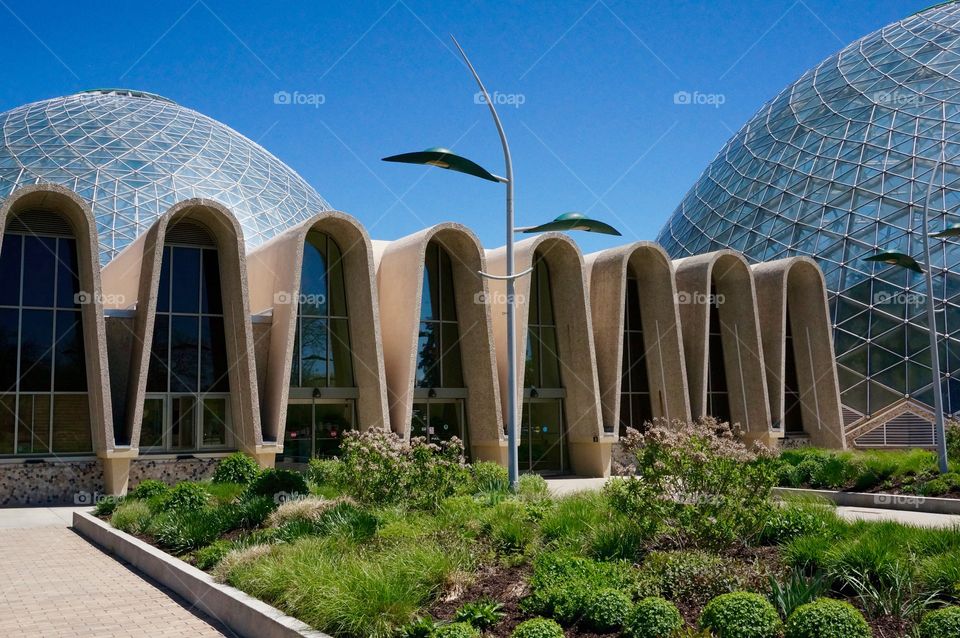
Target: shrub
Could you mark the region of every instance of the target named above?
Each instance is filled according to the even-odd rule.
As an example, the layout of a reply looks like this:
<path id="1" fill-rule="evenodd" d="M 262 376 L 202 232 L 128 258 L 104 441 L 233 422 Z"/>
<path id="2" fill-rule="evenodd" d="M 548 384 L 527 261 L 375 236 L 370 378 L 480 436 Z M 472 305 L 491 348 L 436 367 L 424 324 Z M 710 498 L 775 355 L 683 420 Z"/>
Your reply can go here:
<path id="1" fill-rule="evenodd" d="M 782 506 L 775 506 L 770 508 L 759 534 L 758 541 L 763 544 L 780 544 L 801 536 L 816 535 L 822 535 L 836 518 L 835 509 L 830 505 L 825 503 L 798 501 L 794 501 Z"/>
<path id="2" fill-rule="evenodd" d="M 960 607 L 955 606 L 951 606 L 929 612 L 924 615 L 918 626 L 918 634 L 919 638 L 954 638 L 960 635 Z"/>
<path id="3" fill-rule="evenodd" d="M 234 544 L 229 541 L 221 539 L 214 542 L 198 550 L 195 555 L 194 560 L 196 567 L 205 571 L 214 567 L 234 548 Z"/>
<path id="4" fill-rule="evenodd" d="M 948 457 L 951 461 L 960 463 L 960 422 L 953 420 L 949 420 L 946 425 L 946 442 Z"/>
<path id="5" fill-rule="evenodd" d="M 738 564 L 731 560 L 697 550 L 681 550 L 677 551 L 656 551 L 649 553 L 640 569 L 640 576 L 655 585 L 660 594 L 667 598 L 675 600 L 688 600 L 699 603 L 703 603 L 716 596 L 734 591 L 745 584 Z"/>
<path id="6" fill-rule="evenodd" d="M 710 601 L 702 611 L 699 621 L 701 628 L 710 630 L 719 638 L 776 638 L 782 630 L 782 624 L 777 612 L 768 600 L 759 594 L 744 592 L 736 592 L 719 596 Z"/>
<path id="7" fill-rule="evenodd" d="M 148 500 L 158 495 L 167 493 L 170 489 L 166 484 L 160 481 L 152 479 L 147 479 L 142 481 L 130 492 L 129 497 L 135 499 Z"/>
<path id="8" fill-rule="evenodd" d="M 523 622 L 517 626 L 511 634 L 511 638 L 564 638 L 565 635 L 562 629 L 555 621 L 543 618 L 534 618 Z"/>
<path id="9" fill-rule="evenodd" d="M 401 628 L 398 633 L 400 638 L 434 638 L 436 630 L 438 626 L 434 620 L 428 617 L 419 617 Z"/>
<path id="10" fill-rule="evenodd" d="M 469 468 L 472 479 L 470 489 L 473 493 L 496 492 L 507 492 L 509 489 L 508 471 L 504 467 L 497 463 L 486 461 L 479 461 L 471 464 Z"/>
<path id="11" fill-rule="evenodd" d="M 632 591 L 636 586 L 636 578 L 628 562 L 599 562 L 565 551 L 541 553 L 534 561 L 533 572 L 530 580 L 531 594 L 521 602 L 521 607 L 528 613 L 552 617 L 564 624 L 572 624 L 585 614 L 593 592 L 608 588 L 621 591 Z"/>
<path id="12" fill-rule="evenodd" d="M 583 618 L 587 625 L 601 633 L 613 631 L 622 628 L 631 609 L 632 605 L 630 597 L 623 592 L 613 589 L 602 589 L 588 596 L 588 600 Z"/>
<path id="13" fill-rule="evenodd" d="M 150 509 L 145 502 L 137 500 L 130 500 L 117 507 L 111 518 L 111 525 L 117 529 L 132 534 L 141 534 L 146 530 L 152 516 Z"/>
<path id="14" fill-rule="evenodd" d="M 114 511 L 123 501 L 123 497 L 112 496 L 108 495 L 100 498 L 96 503 L 93 512 L 95 516 L 106 516 L 111 515 Z"/>
<path id="15" fill-rule="evenodd" d="M 269 497 L 279 504 L 289 499 L 308 494 L 308 487 L 302 474 L 289 470 L 269 468 L 261 472 L 248 487 L 248 493 L 252 495 Z"/>
<path id="16" fill-rule="evenodd" d="M 339 487 L 344 481 L 344 472 L 343 463 L 338 459 L 322 459 L 314 458 L 309 461 L 307 476 L 310 481 L 318 485 L 325 485 Z"/>
<path id="17" fill-rule="evenodd" d="M 924 482 L 919 485 L 918 491 L 922 496 L 933 497 L 937 497 L 955 491 L 960 491 L 960 473 L 954 472 L 948 472 L 928 481 Z"/>
<path id="18" fill-rule="evenodd" d="M 210 495 L 202 484 L 187 481 L 180 483 L 166 493 L 161 493 L 151 498 L 162 498 L 161 511 L 184 513 L 198 511 L 205 507 L 210 499 Z"/>
<path id="19" fill-rule="evenodd" d="M 455 622 L 450 624 L 442 625 L 436 627 L 433 634 L 434 638 L 480 638 L 481 634 L 477 629 L 468 623 L 464 622 Z"/>
<path id="20" fill-rule="evenodd" d="M 263 524 L 277 507 L 273 499 L 266 497 L 246 495 L 237 502 L 228 506 L 224 506 L 224 512 L 229 513 L 229 523 L 230 529 L 240 528 L 245 529 L 253 529 Z"/>
<path id="21" fill-rule="evenodd" d="M 480 600 L 464 603 L 456 612 L 453 619 L 456 622 L 465 622 L 476 628 L 481 630 L 490 628 L 497 624 L 504 616 L 501 604 L 489 598 L 485 598 Z"/>
<path id="22" fill-rule="evenodd" d="M 670 638 L 683 627 L 684 621 L 675 605 L 665 599 L 656 597 L 649 597 L 641 600 L 637 603 L 626 619 L 624 634 L 625 638 Z"/>
<path id="23" fill-rule="evenodd" d="M 524 474 L 519 477 L 517 487 L 517 492 L 520 497 L 528 499 L 537 499 L 546 498 L 549 493 L 548 485 L 543 477 L 537 474 Z"/>
<path id="24" fill-rule="evenodd" d="M 786 624 L 786 638 L 870 638 L 872 633 L 861 613 L 849 603 L 826 598 L 822 598 L 801 606 L 792 613 Z"/>
<path id="25" fill-rule="evenodd" d="M 702 418 L 692 422 L 658 420 L 642 434 L 632 429 L 621 444 L 637 458 L 636 476 L 607 484 L 606 488 L 614 508 L 632 519 L 653 521 L 677 545 L 722 548 L 745 540 L 757 532 L 763 520 L 764 506 L 776 481 L 776 465 L 763 457 L 767 453 L 761 449 L 749 450 L 737 437 L 733 428 L 712 418 Z"/>
<path id="26" fill-rule="evenodd" d="M 256 461 L 250 456 L 241 452 L 235 452 L 224 458 L 218 463 L 212 478 L 212 483 L 231 483 L 245 485 L 252 483 L 260 473 L 260 468 Z"/>

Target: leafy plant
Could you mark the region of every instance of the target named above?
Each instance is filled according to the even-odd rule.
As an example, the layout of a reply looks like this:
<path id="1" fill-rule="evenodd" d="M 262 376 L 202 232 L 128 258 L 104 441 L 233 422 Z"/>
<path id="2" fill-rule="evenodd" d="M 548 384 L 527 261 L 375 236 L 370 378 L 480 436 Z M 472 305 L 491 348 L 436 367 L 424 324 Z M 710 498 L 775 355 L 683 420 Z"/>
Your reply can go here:
<path id="1" fill-rule="evenodd" d="M 776 611 L 769 601 L 759 594 L 744 592 L 735 592 L 721 595 L 710 601 L 702 611 L 699 621 L 701 628 L 710 630 L 719 638 L 776 638 L 782 630 L 782 623 Z"/>
<path id="2" fill-rule="evenodd" d="M 919 638 L 954 638 L 960 635 L 960 607 L 955 606 L 951 606 L 932 611 L 925 614 L 919 624 L 917 630 Z"/>
<path id="3" fill-rule="evenodd" d="M 278 504 L 290 499 L 308 494 L 308 486 L 302 474 L 290 470 L 269 468 L 260 473 L 250 484 L 248 488 L 248 494 L 255 496 L 262 496 L 271 498 Z"/>
<path id="4" fill-rule="evenodd" d="M 479 461 L 471 464 L 469 468 L 470 474 L 472 479 L 469 485 L 469 489 L 473 494 L 482 493 L 506 493 L 509 489 L 509 485 L 508 474 L 506 468 L 499 464 L 494 462 L 484 461 Z"/>
<path id="5" fill-rule="evenodd" d="M 230 551 L 234 549 L 234 544 L 229 541 L 221 539 L 214 542 L 200 549 L 195 553 L 194 560 L 196 567 L 203 570 L 209 570 L 218 564 Z"/>
<path id="6" fill-rule="evenodd" d="M 564 634 L 563 630 L 555 621 L 543 618 L 534 618 L 523 622 L 517 626 L 511 634 L 511 638 L 564 638 Z"/>
<path id="7" fill-rule="evenodd" d="M 600 590 L 588 596 L 586 607 L 584 611 L 583 620 L 588 626 L 602 633 L 615 631 L 623 627 L 632 606 L 630 596 L 618 590 L 608 588 Z"/>
<path id="8" fill-rule="evenodd" d="M 770 592 L 769 597 L 772 603 L 776 608 L 781 617 L 786 618 L 790 616 L 795 609 L 820 597 L 829 591 L 830 582 L 821 572 L 809 577 L 800 570 L 793 569 L 782 582 L 772 575 L 770 577 Z"/>
<path id="9" fill-rule="evenodd" d="M 848 603 L 827 598 L 822 598 L 798 607 L 787 620 L 785 638 L 871 638 L 872 633 L 869 626 L 859 611 Z"/>
<path id="10" fill-rule="evenodd" d="M 524 474 L 519 477 L 517 487 L 517 493 L 521 498 L 532 499 L 537 499 L 546 498 L 549 493 L 548 486 L 544 478 L 537 474 Z"/>
<path id="11" fill-rule="evenodd" d="M 882 571 L 872 573 L 868 571 L 849 568 L 842 570 L 838 576 L 843 583 L 852 588 L 870 617 L 889 616 L 898 619 L 909 619 L 918 616 L 937 599 L 939 592 L 935 591 L 920 592 L 915 584 L 913 570 L 901 562 L 897 561 L 884 567 Z"/>
<path id="12" fill-rule="evenodd" d="M 790 501 L 781 506 L 771 506 L 763 523 L 757 541 L 762 544 L 780 544 L 801 536 L 816 535 L 823 535 L 836 520 L 835 508 L 830 504 L 825 502 L 798 499 Z"/>
<path id="13" fill-rule="evenodd" d="M 341 486 L 345 480 L 344 473 L 344 464 L 338 459 L 322 459 L 314 458 L 309 461 L 307 476 L 309 480 L 318 485 L 325 485 L 337 487 Z"/>
<path id="14" fill-rule="evenodd" d="M 245 485 L 252 483 L 260 473 L 260 468 L 256 461 L 250 456 L 241 452 L 236 452 L 225 457 L 217 464 L 212 479 L 212 483 L 231 483 Z"/>
<path id="15" fill-rule="evenodd" d="M 671 638 L 684 626 L 683 618 L 674 604 L 662 598 L 648 597 L 639 601 L 628 615 L 626 620 L 623 634 L 627 638 Z"/>
<path id="16" fill-rule="evenodd" d="M 112 514 L 119 505 L 123 502 L 124 498 L 115 496 L 108 495 L 98 499 L 94 507 L 94 516 L 107 516 Z"/>
<path id="17" fill-rule="evenodd" d="M 129 493 L 129 497 L 135 499 L 148 500 L 160 494 L 167 493 L 170 489 L 166 484 L 160 481 L 152 479 L 147 479 L 142 481 Z"/>
<path id="18" fill-rule="evenodd" d="M 433 635 L 436 638 L 480 638 L 481 634 L 474 626 L 466 622 L 456 622 L 437 626 Z"/>
<path id="19" fill-rule="evenodd" d="M 434 638 L 436 630 L 438 626 L 434 620 L 428 617 L 419 617 L 400 628 L 398 634 L 399 638 Z"/>
<path id="20" fill-rule="evenodd" d="M 162 498 L 161 511 L 184 513 L 197 511 L 207 506 L 211 496 L 202 484 L 186 481 L 178 484 L 168 492 L 162 492 L 151 498 Z"/>
<path id="21" fill-rule="evenodd" d="M 465 603 L 454 613 L 454 622 L 465 622 L 480 630 L 487 629 L 497 624 L 504 616 L 502 609 L 502 604 L 488 598 L 484 598 L 479 600 Z"/>
<path id="22" fill-rule="evenodd" d="M 655 584 L 662 596 L 675 600 L 687 600 L 702 603 L 718 595 L 734 591 L 744 585 L 744 578 L 739 567 L 734 561 L 698 550 L 678 550 L 676 551 L 656 551 L 649 553 L 640 568 L 640 576 Z"/>

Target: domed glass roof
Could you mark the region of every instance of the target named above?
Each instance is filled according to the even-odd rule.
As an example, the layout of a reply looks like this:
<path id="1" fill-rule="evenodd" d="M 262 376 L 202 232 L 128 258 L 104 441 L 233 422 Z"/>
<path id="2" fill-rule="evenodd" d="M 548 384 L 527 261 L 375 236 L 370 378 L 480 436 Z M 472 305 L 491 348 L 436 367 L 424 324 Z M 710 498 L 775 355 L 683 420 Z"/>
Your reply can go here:
<path id="1" fill-rule="evenodd" d="M 92 204 L 99 236 L 101 264 L 105 264 L 143 232 L 172 205 L 189 198 L 201 197 L 216 200 L 234 212 L 241 225 L 249 249 L 316 213 L 331 208 L 326 201 L 293 170 L 257 144 L 223 124 L 162 97 L 139 91 L 103 89 L 28 104 L 0 114 L 3 137 L 0 147 L 0 198 L 21 186 L 47 181 L 68 187 Z"/>
<path id="2" fill-rule="evenodd" d="M 674 258 L 728 247 L 742 252 L 753 262 L 799 255 L 815 256 L 824 271 L 829 292 L 843 405 L 869 415 L 908 394 L 932 406 L 932 380 L 923 276 L 900 268 L 862 260 L 880 249 L 905 253 L 922 262 L 921 217 L 929 183 L 943 151 L 946 159 L 945 176 L 938 168 L 930 204 L 931 233 L 960 220 L 960 5 L 947 2 L 911 16 L 856 41 L 812 69 L 770 101 L 723 147 L 664 226 L 658 239 Z M 932 239 L 934 288 L 938 309 L 941 366 L 951 376 L 945 383 L 946 410 L 960 412 L 960 274 L 953 272 L 960 262 L 960 243 Z"/>

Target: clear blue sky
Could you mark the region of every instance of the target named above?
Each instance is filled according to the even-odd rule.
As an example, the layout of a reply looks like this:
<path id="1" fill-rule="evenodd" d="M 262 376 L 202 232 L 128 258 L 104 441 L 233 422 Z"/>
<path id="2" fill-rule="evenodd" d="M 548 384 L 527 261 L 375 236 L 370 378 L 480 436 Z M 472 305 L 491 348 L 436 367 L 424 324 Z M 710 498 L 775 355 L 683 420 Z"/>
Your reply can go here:
<path id="1" fill-rule="evenodd" d="M 0 0 L 0 29 L 6 60 L 0 94 L 0 111 L 31 101 L 98 87 L 134 88 L 158 93 L 230 125 L 286 161 L 337 208 L 357 216 L 377 239 L 393 239 L 440 221 L 459 221 L 474 228 L 488 247 L 502 245 L 503 187 L 449 172 L 379 162 L 384 155 L 438 145 L 451 147 L 498 173 L 503 169 L 497 136 L 485 108 L 474 101 L 475 85 L 453 53 L 447 34 L 456 34 L 491 90 L 504 94 L 501 113 L 512 146 L 517 180 L 518 224 L 538 223 L 566 210 L 584 210 L 619 227 L 627 239 L 651 239 L 723 143 L 763 104 L 810 67 L 857 38 L 931 4 L 931 0 L 867 2 L 816 0 L 627 2 L 623 0 L 452 2 L 373 0 L 361 2 L 236 2 L 201 0 L 150 2 L 47 2 Z M 274 104 L 277 91 L 297 92 L 322 105 Z M 720 104 L 676 105 L 676 91 L 697 92 Z M 617 242 L 580 233 L 576 238 L 588 252 Z"/>

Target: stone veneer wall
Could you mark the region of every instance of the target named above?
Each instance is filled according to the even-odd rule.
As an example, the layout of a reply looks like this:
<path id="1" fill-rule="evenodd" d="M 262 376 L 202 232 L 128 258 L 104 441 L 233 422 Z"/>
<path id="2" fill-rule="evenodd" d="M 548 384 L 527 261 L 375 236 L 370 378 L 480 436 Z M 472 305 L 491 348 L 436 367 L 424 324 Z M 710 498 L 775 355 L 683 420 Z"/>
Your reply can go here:
<path id="1" fill-rule="evenodd" d="M 0 507 L 39 505 L 93 505 L 103 492 L 103 475 L 102 462 L 98 459 L 72 461 L 46 460 L 41 463 L 12 463 L 0 464 Z M 219 458 L 167 459 L 138 458 L 131 462 L 129 487 L 133 488 L 145 479 L 156 479 L 171 485 L 181 481 L 206 479 L 212 475 Z"/>

